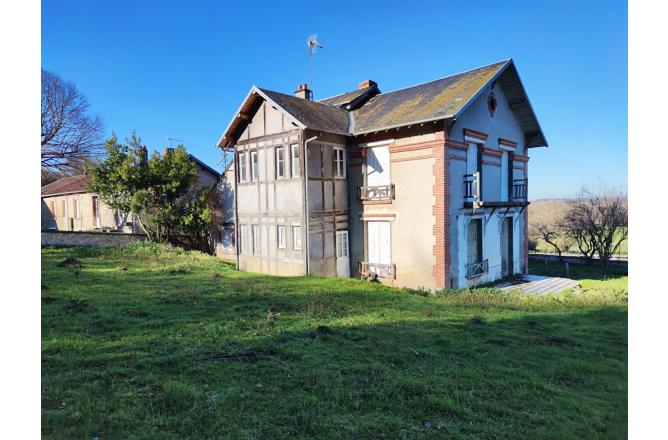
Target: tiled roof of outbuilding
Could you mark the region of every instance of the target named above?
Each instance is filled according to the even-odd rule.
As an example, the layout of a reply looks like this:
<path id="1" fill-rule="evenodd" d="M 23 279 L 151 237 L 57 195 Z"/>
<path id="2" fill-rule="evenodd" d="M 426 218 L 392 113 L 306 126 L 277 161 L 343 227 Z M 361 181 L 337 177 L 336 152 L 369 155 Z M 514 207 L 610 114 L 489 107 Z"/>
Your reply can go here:
<path id="1" fill-rule="evenodd" d="M 91 180 L 91 176 L 87 175 L 77 175 L 73 176 L 68 176 L 46 185 L 41 188 L 41 197 L 49 196 L 87 192 L 87 187 Z"/>

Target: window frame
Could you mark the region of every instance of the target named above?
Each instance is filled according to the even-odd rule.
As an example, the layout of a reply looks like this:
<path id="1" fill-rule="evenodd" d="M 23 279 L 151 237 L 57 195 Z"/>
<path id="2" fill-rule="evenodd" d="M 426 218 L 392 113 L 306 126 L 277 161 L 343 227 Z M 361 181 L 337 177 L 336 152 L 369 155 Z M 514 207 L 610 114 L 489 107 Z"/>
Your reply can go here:
<path id="1" fill-rule="evenodd" d="M 238 155 L 238 164 L 239 168 L 238 173 L 238 183 L 242 183 L 247 181 L 247 169 L 246 156 L 246 152 L 240 152 Z"/>
<path id="2" fill-rule="evenodd" d="M 339 178 L 346 178 L 347 174 L 346 169 L 346 156 L 344 147 L 338 147 L 334 146 L 332 150 L 333 168 L 333 173 L 334 177 Z M 341 169 L 339 171 L 339 165 Z"/>
<path id="3" fill-rule="evenodd" d="M 275 179 L 280 180 L 285 179 L 285 149 L 283 145 L 275 147 L 274 153 L 275 169 Z M 281 157 L 279 161 L 279 152 Z M 280 169 L 280 174 L 279 172 Z"/>
<path id="4" fill-rule="evenodd" d="M 239 238 L 238 243 L 239 249 L 239 253 L 245 255 L 248 253 L 247 250 L 248 246 L 247 245 L 248 225 L 244 224 L 240 224 L 242 225 L 239 225 Z"/>
<path id="5" fill-rule="evenodd" d="M 250 181 L 253 182 L 259 181 L 259 161 L 258 152 L 259 151 L 255 150 L 250 152 Z"/>
<path id="6" fill-rule="evenodd" d="M 300 163 L 301 156 L 300 147 L 299 143 L 295 143 L 290 145 L 290 159 L 291 177 L 296 178 L 301 176 Z M 295 165 L 295 160 L 296 162 L 296 168 Z M 296 156 L 294 155 L 296 151 Z"/>
<path id="7" fill-rule="evenodd" d="M 276 234 L 277 248 L 280 249 L 286 249 L 287 244 L 286 241 L 286 230 L 285 225 L 277 225 L 276 228 Z"/>
<path id="8" fill-rule="evenodd" d="M 260 255 L 261 241 L 261 232 L 260 225 L 255 224 L 251 226 L 252 242 L 252 254 L 255 255 Z"/>
<path id="9" fill-rule="evenodd" d="M 336 249 L 336 258 L 349 258 L 348 232 L 348 230 L 344 230 L 342 231 L 336 231 L 335 241 Z M 345 249 L 345 255 L 340 254 L 340 242 Z"/>
<path id="10" fill-rule="evenodd" d="M 303 247 L 301 233 L 301 225 L 292 225 L 291 229 L 292 235 L 292 249 L 295 250 L 301 251 Z"/>

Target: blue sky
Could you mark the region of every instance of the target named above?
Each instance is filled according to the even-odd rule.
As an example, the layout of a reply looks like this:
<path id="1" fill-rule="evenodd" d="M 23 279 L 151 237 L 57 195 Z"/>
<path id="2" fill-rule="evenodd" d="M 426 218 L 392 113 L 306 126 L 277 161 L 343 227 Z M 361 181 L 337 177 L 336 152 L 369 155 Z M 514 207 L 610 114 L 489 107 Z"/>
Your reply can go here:
<path id="1" fill-rule="evenodd" d="M 382 91 L 389 91 L 513 57 L 550 147 L 530 150 L 530 198 L 569 196 L 583 185 L 595 185 L 601 179 L 614 186 L 627 187 L 627 3 L 616 1 L 558 1 L 454 2 L 450 1 L 380 2 L 311 1 L 307 2 L 122 1 L 42 0 L 42 66 L 71 81 L 87 96 L 93 110 L 104 118 L 107 135 L 113 130 L 123 139 L 135 128 L 149 149 L 160 151 L 167 145 L 166 135 L 182 139 L 189 152 L 215 167 L 222 156 L 215 143 L 252 84 L 291 94 L 299 83 L 308 81 L 309 72 L 305 39 L 315 32 L 325 47 L 314 59 L 314 89 L 318 99 L 356 88 L 358 82 L 369 78 L 378 82 Z"/>

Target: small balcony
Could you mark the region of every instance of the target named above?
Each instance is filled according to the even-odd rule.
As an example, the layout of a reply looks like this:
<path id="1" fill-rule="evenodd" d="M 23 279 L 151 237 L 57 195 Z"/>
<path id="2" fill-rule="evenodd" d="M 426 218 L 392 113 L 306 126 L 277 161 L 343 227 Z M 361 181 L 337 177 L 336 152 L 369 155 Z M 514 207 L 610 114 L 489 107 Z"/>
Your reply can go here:
<path id="1" fill-rule="evenodd" d="M 515 179 L 513 182 L 513 188 L 512 199 L 514 202 L 518 202 L 523 203 L 527 201 L 528 189 L 528 179 Z"/>
<path id="2" fill-rule="evenodd" d="M 358 196 L 360 200 L 365 201 L 381 201 L 394 200 L 395 196 L 395 184 L 388 184 L 390 185 L 374 186 L 358 187 Z"/>
<path id="3" fill-rule="evenodd" d="M 359 273 L 363 276 L 370 276 L 375 275 L 382 278 L 386 278 L 395 279 L 396 275 L 396 264 L 386 264 L 365 262 L 359 261 L 358 266 Z"/>
<path id="4" fill-rule="evenodd" d="M 464 174 L 464 194 L 465 202 L 476 204 L 478 204 L 481 202 L 480 179 L 480 172 L 469 174 Z"/>
<path id="5" fill-rule="evenodd" d="M 467 264 L 467 278 L 470 279 L 476 278 L 484 274 L 488 273 L 488 260 L 486 259 L 479 262 Z"/>

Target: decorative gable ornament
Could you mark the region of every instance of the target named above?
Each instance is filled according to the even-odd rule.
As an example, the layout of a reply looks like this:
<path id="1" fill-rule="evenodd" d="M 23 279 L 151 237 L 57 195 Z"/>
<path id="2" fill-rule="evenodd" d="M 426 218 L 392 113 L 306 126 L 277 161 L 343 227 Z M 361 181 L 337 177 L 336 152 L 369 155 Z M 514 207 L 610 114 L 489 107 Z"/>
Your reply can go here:
<path id="1" fill-rule="evenodd" d="M 497 106 L 497 101 L 494 95 L 494 92 L 491 92 L 488 98 L 487 105 L 488 103 L 488 108 L 490 115 L 491 118 L 494 118 L 494 116 Z"/>

